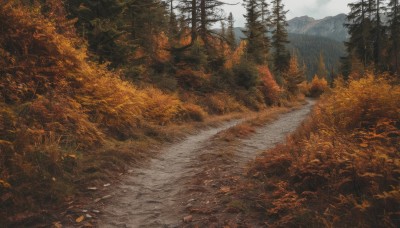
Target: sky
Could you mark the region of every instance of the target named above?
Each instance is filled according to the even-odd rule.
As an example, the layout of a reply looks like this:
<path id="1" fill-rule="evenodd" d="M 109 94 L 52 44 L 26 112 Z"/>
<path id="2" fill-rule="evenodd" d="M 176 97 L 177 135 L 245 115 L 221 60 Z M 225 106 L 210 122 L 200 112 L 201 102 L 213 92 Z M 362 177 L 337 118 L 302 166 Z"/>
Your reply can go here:
<path id="1" fill-rule="evenodd" d="M 287 15 L 287 19 L 289 20 L 295 17 L 307 15 L 316 19 L 321 19 L 327 16 L 334 16 L 341 13 L 348 13 L 349 11 L 347 4 L 355 0 L 282 0 L 285 5 L 285 10 L 289 10 Z M 224 2 L 232 4 L 235 3 L 239 3 L 238 5 L 232 6 L 222 6 L 227 15 L 232 11 L 235 21 L 235 27 L 243 27 L 245 23 L 245 18 L 244 20 L 243 14 L 245 14 L 245 10 L 242 4 L 242 0 L 223 0 Z M 270 2 L 270 0 L 267 1 Z"/>

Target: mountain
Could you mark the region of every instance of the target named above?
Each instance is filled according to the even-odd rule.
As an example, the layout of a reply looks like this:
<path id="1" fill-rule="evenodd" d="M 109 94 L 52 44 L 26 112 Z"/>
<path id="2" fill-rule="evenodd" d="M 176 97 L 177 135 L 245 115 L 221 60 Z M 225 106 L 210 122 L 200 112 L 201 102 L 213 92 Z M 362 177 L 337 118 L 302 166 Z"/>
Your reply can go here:
<path id="1" fill-rule="evenodd" d="M 317 20 L 311 17 L 306 16 L 298 17 L 292 19 L 288 21 L 288 33 L 310 35 L 326 37 L 334 40 L 341 41 L 345 41 L 348 37 L 347 28 L 343 27 L 346 20 L 346 14 L 339 14 L 339 15 L 327 17 L 323 18 L 324 19 Z"/>

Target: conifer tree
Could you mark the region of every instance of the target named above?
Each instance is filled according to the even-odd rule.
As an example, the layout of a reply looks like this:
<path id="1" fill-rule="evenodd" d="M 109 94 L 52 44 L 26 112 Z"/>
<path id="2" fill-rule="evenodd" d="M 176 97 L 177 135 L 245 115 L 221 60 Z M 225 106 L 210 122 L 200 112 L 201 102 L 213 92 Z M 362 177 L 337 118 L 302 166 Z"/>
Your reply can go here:
<path id="1" fill-rule="evenodd" d="M 273 8 L 272 6 L 271 21 L 271 27 L 273 28 L 272 33 L 272 47 L 274 48 L 273 61 L 276 73 L 282 73 L 287 69 L 290 56 L 285 46 L 288 42 L 288 36 L 286 28 L 287 26 L 286 15 L 288 11 L 284 11 L 284 5 L 281 0 L 273 0 L 272 2 Z"/>
<path id="2" fill-rule="evenodd" d="M 120 20 L 120 15 L 124 8 L 124 4 L 117 0 L 101 0 L 97 1 L 85 0 L 72 0 L 66 2 L 65 6 L 71 18 L 78 18 L 76 25 L 77 30 L 80 35 L 88 40 L 90 51 L 96 55 L 92 57 L 101 63 L 107 61 L 112 62 L 114 67 L 124 62 L 126 52 L 123 47 L 119 44 L 118 39 L 124 32 L 122 28 L 118 24 L 118 20 Z"/>
<path id="3" fill-rule="evenodd" d="M 247 42 L 248 42 L 247 47 L 247 55 L 250 59 L 256 63 L 261 64 L 265 63 L 266 59 L 265 57 L 269 50 L 269 39 L 266 35 L 267 31 L 267 27 L 264 25 L 262 20 L 264 15 L 266 14 L 266 9 L 267 8 L 262 8 L 262 1 L 258 0 L 245 0 L 244 5 L 246 8 L 246 14 L 244 15 L 246 19 L 246 29 L 243 31 L 246 36 Z M 262 9 L 265 11 L 262 13 Z"/>
<path id="4" fill-rule="evenodd" d="M 326 79 L 328 75 L 328 71 L 327 71 L 324 59 L 323 53 L 321 52 L 319 56 L 317 68 L 317 70 L 316 74 L 317 74 L 319 78 L 324 78 Z"/>
<path id="5" fill-rule="evenodd" d="M 349 55 L 354 55 L 359 58 L 365 67 L 370 64 L 373 58 L 373 51 L 372 38 L 371 38 L 373 10 L 374 6 L 373 1 L 369 0 L 361 0 L 349 4 L 350 12 L 347 16 L 347 22 L 345 25 L 348 29 L 350 36 L 350 38 L 346 45 Z M 350 61 L 351 57 L 348 58 Z"/>
<path id="6" fill-rule="evenodd" d="M 305 76 L 304 71 L 300 68 L 298 63 L 297 56 L 293 53 L 289 61 L 289 65 L 287 70 L 283 74 L 283 79 L 284 77 L 286 87 L 288 92 L 294 95 L 298 93 L 298 85 L 305 81 Z"/>
<path id="7" fill-rule="evenodd" d="M 210 45 L 208 41 L 210 36 L 215 35 L 219 35 L 212 31 L 211 26 L 216 23 L 223 20 L 221 6 L 225 4 L 224 2 L 217 0 L 181 0 L 179 6 L 180 11 L 186 16 L 186 21 L 190 24 L 191 30 L 191 43 L 183 47 L 175 48 L 177 50 L 184 50 L 192 46 L 198 37 L 200 37 L 206 46 Z"/>
<path id="8" fill-rule="evenodd" d="M 372 31 L 373 47 L 373 55 L 374 63 L 376 68 L 381 71 L 386 70 L 385 64 L 383 63 L 382 59 L 384 47 L 384 40 L 385 42 L 387 35 L 386 37 L 385 27 L 382 22 L 381 17 L 386 9 L 386 8 L 383 4 L 383 0 L 374 0 L 374 15 Z"/>
<path id="9" fill-rule="evenodd" d="M 235 23 L 232 12 L 230 12 L 228 18 L 228 24 L 226 38 L 228 43 L 232 50 L 234 50 L 236 47 L 236 39 L 234 29 L 234 21 Z"/>
<path id="10" fill-rule="evenodd" d="M 389 39 L 390 37 L 389 51 L 392 64 L 391 69 L 391 71 L 396 73 L 399 74 L 399 68 L 400 42 L 400 7 L 399 0 L 390 0 L 389 5 L 388 3 L 389 10 L 388 14 L 389 28 Z"/>

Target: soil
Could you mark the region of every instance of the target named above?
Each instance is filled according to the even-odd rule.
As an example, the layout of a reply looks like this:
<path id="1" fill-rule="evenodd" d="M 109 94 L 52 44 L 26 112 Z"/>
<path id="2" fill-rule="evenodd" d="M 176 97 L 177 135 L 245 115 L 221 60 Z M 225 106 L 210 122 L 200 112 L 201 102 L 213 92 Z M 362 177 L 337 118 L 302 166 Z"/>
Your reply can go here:
<path id="1" fill-rule="evenodd" d="M 218 206 L 226 193 L 230 192 L 229 182 L 231 183 L 242 173 L 245 166 L 261 152 L 274 147 L 278 143 L 283 142 L 288 134 L 296 129 L 309 113 L 315 101 L 310 101 L 301 108 L 282 115 L 277 119 L 257 128 L 255 132 L 245 139 L 238 140 L 234 142 L 222 142 L 218 135 L 245 120 L 234 120 L 226 122 L 217 127 L 213 127 L 196 133 L 164 149 L 145 166 L 130 170 L 129 174 L 123 179 L 121 184 L 114 186 L 109 196 L 102 200 L 102 207 L 97 209 L 101 212 L 97 223 L 97 227 L 176 227 L 193 226 L 193 224 L 223 224 L 222 218 L 226 217 Z"/>

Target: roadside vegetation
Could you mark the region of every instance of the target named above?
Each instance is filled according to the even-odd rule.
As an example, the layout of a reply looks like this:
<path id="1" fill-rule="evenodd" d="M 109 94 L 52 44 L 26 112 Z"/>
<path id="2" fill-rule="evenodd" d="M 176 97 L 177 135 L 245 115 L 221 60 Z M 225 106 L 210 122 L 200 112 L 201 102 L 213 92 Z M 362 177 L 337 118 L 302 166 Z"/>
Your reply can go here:
<path id="1" fill-rule="evenodd" d="M 400 87 L 393 83 L 393 78 L 386 75 L 367 75 L 356 80 L 351 80 L 345 84 L 338 83 L 329 95 L 324 96 L 308 120 L 288 139 L 287 143 L 278 146 L 274 149 L 266 152 L 252 163 L 243 180 L 236 184 L 236 189 L 230 201 L 236 204 L 228 203 L 226 210 L 244 214 L 248 224 L 264 224 L 275 227 L 295 227 L 312 225 L 318 227 L 399 227 L 399 221 L 399 162 L 400 136 L 399 113 Z"/>

